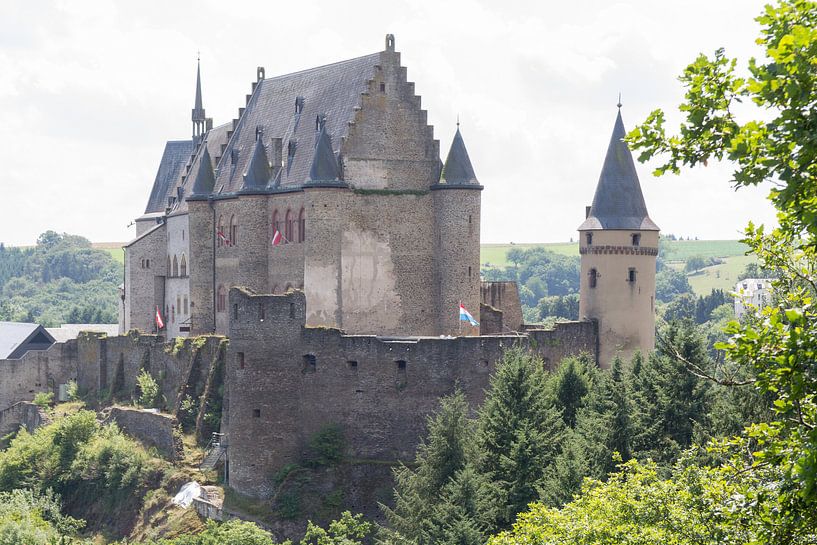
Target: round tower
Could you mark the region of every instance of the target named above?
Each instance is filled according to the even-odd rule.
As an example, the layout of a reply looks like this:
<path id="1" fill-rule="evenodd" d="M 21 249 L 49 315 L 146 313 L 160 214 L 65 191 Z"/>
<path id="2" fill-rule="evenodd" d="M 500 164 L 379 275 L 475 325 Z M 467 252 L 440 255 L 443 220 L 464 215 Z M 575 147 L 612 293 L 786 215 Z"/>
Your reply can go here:
<path id="1" fill-rule="evenodd" d="M 656 259 L 658 252 L 659 228 L 649 217 L 631 153 L 623 139 L 626 134 L 619 110 L 592 205 L 586 212 L 586 220 L 579 226 L 581 265 L 579 318 L 595 320 L 598 325 L 599 365 L 607 369 L 616 355 L 628 360 L 637 350 L 647 354 L 655 348 L 655 289 Z"/>
<path id="2" fill-rule="evenodd" d="M 431 186 L 435 221 L 435 267 L 439 292 L 436 305 L 438 329 L 440 335 L 466 336 L 479 335 L 479 326 L 460 319 L 460 304 L 470 313 L 476 323 L 479 319 L 480 300 L 480 215 L 482 186 L 478 183 L 458 126 L 439 183 Z"/>

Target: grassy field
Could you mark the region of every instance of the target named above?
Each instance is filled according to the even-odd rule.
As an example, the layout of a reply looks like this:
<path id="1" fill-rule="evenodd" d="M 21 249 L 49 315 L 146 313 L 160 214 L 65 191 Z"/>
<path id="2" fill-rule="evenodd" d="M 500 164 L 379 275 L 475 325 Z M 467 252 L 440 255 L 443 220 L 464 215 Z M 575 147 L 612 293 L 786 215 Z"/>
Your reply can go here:
<path id="1" fill-rule="evenodd" d="M 739 274 L 743 271 L 746 265 L 755 261 L 754 257 L 745 255 L 747 247 L 739 241 L 721 240 L 708 241 L 698 240 L 681 240 L 677 241 L 667 241 L 664 247 L 666 251 L 665 257 L 671 266 L 682 270 L 687 259 L 694 256 L 723 258 L 724 263 L 704 269 L 687 277 L 696 295 L 708 295 L 712 289 L 733 290 Z M 548 243 L 546 244 L 482 244 L 481 249 L 481 264 L 497 267 L 505 267 L 509 265 L 506 256 L 507 251 L 512 248 L 528 249 L 536 247 L 542 247 L 553 252 L 565 255 L 578 255 L 578 243 Z"/>
<path id="2" fill-rule="evenodd" d="M 110 254 L 115 261 L 121 264 L 124 262 L 124 255 L 123 251 L 121 247 L 117 248 L 101 248 L 103 249 L 110 253 Z"/>

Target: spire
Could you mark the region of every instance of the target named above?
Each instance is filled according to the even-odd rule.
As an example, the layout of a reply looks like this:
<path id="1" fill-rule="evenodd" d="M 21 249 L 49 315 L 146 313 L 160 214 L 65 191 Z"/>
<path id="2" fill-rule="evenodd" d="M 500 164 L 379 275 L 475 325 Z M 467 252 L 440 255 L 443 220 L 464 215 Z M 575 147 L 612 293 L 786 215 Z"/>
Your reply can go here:
<path id="1" fill-rule="evenodd" d="M 457 129 L 448 155 L 443 169 L 442 176 L 446 183 L 451 184 L 478 184 L 471 162 L 459 129 L 459 117 L 457 123 Z"/>
<path id="2" fill-rule="evenodd" d="M 192 194 L 201 196 L 212 194 L 215 184 L 215 177 L 209 152 L 207 146 L 205 146 L 199 160 L 199 168 L 193 185 Z"/>
<path id="3" fill-rule="evenodd" d="M 271 167 L 267 157 L 265 147 L 263 144 L 263 138 L 259 137 L 256 141 L 246 169 L 243 175 L 243 190 L 260 190 L 265 188 L 270 180 L 272 173 Z"/>
<path id="4" fill-rule="evenodd" d="M 340 175 L 337 161 L 332 146 L 331 138 L 326 130 L 326 125 L 323 124 L 318 135 L 309 176 L 309 182 L 336 182 L 340 180 Z"/>
<path id="5" fill-rule="evenodd" d="M 624 139 L 626 133 L 619 108 L 603 167 L 589 214 L 578 230 L 607 229 L 636 230 L 660 230 L 649 217 L 631 153 Z"/>
<path id="6" fill-rule="evenodd" d="M 193 139 L 194 141 L 201 138 L 205 131 L 206 117 L 202 102 L 200 67 L 200 56 L 197 60 L 197 65 L 196 88 L 194 109 L 192 110 L 193 134 Z"/>

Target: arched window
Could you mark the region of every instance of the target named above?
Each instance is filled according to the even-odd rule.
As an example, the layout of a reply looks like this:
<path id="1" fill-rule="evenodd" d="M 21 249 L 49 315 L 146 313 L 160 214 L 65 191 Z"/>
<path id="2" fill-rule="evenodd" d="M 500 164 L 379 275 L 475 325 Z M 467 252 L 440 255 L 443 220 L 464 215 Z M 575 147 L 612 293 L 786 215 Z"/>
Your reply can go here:
<path id="1" fill-rule="evenodd" d="M 305 209 L 302 207 L 299 213 L 298 224 L 298 242 L 303 243 L 305 240 Z"/>
<path id="2" fill-rule="evenodd" d="M 182 314 L 181 295 L 177 295 L 176 303 L 176 307 L 178 310 L 180 317 L 184 314 Z"/>
<path id="3" fill-rule="evenodd" d="M 216 308 L 217 312 L 225 312 L 226 308 L 226 291 L 223 285 L 218 287 L 217 293 Z"/>
<path id="4" fill-rule="evenodd" d="M 238 221 L 235 215 L 232 215 L 230 221 L 230 232 L 229 237 L 231 246 L 236 246 L 238 242 L 237 236 L 238 230 Z"/>
<path id="5" fill-rule="evenodd" d="M 226 238 L 226 233 L 224 232 L 224 228 L 223 217 L 219 215 L 217 230 L 217 243 L 218 247 L 222 247 L 224 244 L 224 238 Z"/>
<path id="6" fill-rule="evenodd" d="M 593 234 L 591 233 L 587 233 L 585 234 L 586 240 L 586 245 L 588 246 L 592 245 Z"/>
<path id="7" fill-rule="evenodd" d="M 184 254 L 182 254 L 180 262 L 180 274 L 183 278 L 187 276 L 187 265 L 186 258 Z"/>
<path id="8" fill-rule="evenodd" d="M 293 234 L 294 222 L 293 215 L 291 210 L 287 210 L 285 218 L 285 234 L 284 232 L 285 242 L 289 243 L 293 241 Z"/>
<path id="9" fill-rule="evenodd" d="M 283 236 L 283 232 L 279 216 L 278 210 L 277 209 L 273 211 L 272 220 L 273 236 L 276 231 L 280 232 Z"/>
<path id="10" fill-rule="evenodd" d="M 176 256 L 174 254 L 172 264 L 172 276 L 175 277 L 179 276 L 178 261 Z"/>
<path id="11" fill-rule="evenodd" d="M 172 273 L 172 264 L 170 255 L 168 255 L 167 262 L 167 266 L 166 275 L 171 277 Z M 164 313 L 167 314 L 167 313 L 168 312 Z"/>
<path id="12" fill-rule="evenodd" d="M 597 280 L 598 274 L 596 269 L 592 268 L 588 273 L 589 279 L 589 287 L 591 288 L 595 288 L 597 284 Z"/>

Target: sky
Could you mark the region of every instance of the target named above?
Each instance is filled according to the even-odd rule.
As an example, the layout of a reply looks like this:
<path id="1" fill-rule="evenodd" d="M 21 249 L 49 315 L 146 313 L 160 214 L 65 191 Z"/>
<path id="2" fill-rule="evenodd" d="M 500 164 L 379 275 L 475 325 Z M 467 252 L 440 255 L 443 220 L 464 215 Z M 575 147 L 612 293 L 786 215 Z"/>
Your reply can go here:
<path id="1" fill-rule="evenodd" d="M 200 51 L 204 107 L 217 126 L 236 117 L 260 65 L 270 77 L 383 50 L 385 35 L 391 32 L 445 156 L 458 120 L 479 182 L 483 184 L 481 236 L 484 243 L 558 242 L 573 239 L 592 199 L 614 123 L 619 92 L 625 126 L 631 129 L 657 107 L 666 110 L 669 127 L 677 126 L 683 91 L 676 77 L 700 52 L 710 54 L 720 46 L 743 61 L 760 53 L 754 43 L 763 2 L 753 0 L 621 1 L 374 1 L 134 1 L 3 0 L 0 4 L 0 230 L 0 241 L 12 245 L 32 244 L 45 229 L 82 235 L 96 242 L 126 242 L 136 234 L 129 222 L 143 213 L 166 140 L 190 138 L 197 55 Z M 680 176 L 652 177 L 653 164 L 636 165 L 650 216 L 666 234 L 705 239 L 738 239 L 748 221 L 770 224 L 775 220 L 765 187 L 733 189 L 729 164 L 713 164 L 683 172 Z"/>

